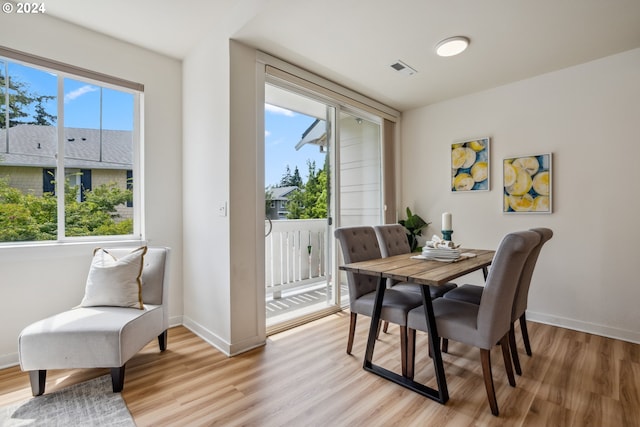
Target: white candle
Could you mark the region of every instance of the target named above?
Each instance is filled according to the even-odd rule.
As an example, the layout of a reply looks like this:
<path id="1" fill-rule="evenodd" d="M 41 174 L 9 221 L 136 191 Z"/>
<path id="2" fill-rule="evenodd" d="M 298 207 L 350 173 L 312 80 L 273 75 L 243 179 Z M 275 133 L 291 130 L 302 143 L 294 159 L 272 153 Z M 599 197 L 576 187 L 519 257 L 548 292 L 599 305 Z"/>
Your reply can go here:
<path id="1" fill-rule="evenodd" d="M 442 230 L 452 230 L 452 214 L 448 212 L 446 212 L 442 214 Z"/>

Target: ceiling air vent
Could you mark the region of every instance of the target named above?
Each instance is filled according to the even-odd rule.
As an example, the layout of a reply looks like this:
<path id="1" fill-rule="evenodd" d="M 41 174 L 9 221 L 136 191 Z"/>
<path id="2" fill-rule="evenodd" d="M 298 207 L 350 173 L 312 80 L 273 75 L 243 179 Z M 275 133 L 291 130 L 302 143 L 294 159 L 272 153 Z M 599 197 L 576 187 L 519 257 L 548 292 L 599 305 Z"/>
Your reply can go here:
<path id="1" fill-rule="evenodd" d="M 405 63 L 399 60 L 398 61 L 390 65 L 390 67 L 399 72 L 406 75 L 412 75 L 416 73 L 417 73 L 417 71 Z"/>

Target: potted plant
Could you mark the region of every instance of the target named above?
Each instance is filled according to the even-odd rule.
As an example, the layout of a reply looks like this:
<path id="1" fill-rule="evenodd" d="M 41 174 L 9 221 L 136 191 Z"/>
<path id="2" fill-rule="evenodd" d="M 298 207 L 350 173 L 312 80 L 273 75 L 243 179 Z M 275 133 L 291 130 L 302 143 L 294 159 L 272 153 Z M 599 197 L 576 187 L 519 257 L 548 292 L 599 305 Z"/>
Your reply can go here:
<path id="1" fill-rule="evenodd" d="M 409 242 L 412 253 L 418 249 L 418 241 L 417 237 L 421 235 L 423 227 L 424 228 L 430 224 L 430 222 L 427 222 L 422 218 L 418 215 L 412 213 L 409 207 L 406 208 L 407 219 L 399 220 L 398 223 L 402 225 L 406 228 Z"/>

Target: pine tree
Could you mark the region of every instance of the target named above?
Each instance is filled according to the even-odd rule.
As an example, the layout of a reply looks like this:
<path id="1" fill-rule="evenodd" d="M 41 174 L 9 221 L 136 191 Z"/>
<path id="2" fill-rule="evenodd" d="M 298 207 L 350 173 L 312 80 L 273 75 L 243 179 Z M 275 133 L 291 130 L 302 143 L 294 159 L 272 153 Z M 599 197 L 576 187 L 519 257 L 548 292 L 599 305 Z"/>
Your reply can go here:
<path id="1" fill-rule="evenodd" d="M 307 163 L 309 172 L 307 182 L 291 194 L 287 205 L 288 219 L 306 219 L 327 218 L 328 182 L 328 164 L 325 160 L 324 168 L 320 170 L 316 170 L 315 162 L 309 160 Z"/>
<path id="2" fill-rule="evenodd" d="M 55 99 L 55 96 L 42 95 L 35 97 L 36 104 L 34 108 L 35 110 L 35 114 L 34 121 L 29 124 L 33 124 L 45 126 L 51 126 L 55 124 L 57 117 L 47 112 L 45 107 L 43 104 L 47 101 Z"/>
<path id="3" fill-rule="evenodd" d="M 303 183 L 298 167 L 296 166 L 292 174 L 289 165 L 287 165 L 285 173 L 281 179 L 280 183 L 277 187 L 282 187 L 295 186 L 299 188 L 303 187 Z"/>
<path id="4" fill-rule="evenodd" d="M 57 117 L 46 111 L 45 102 L 55 98 L 55 96 L 45 95 L 36 95 L 30 92 L 28 84 L 20 81 L 15 78 L 9 78 L 8 97 L 8 107 L 6 103 L 6 83 L 5 76 L 0 73 L 0 128 L 3 129 L 7 128 L 6 117 L 5 111 L 9 110 L 9 128 L 22 124 L 54 125 Z M 33 118 L 29 112 L 32 105 L 35 112 Z"/>

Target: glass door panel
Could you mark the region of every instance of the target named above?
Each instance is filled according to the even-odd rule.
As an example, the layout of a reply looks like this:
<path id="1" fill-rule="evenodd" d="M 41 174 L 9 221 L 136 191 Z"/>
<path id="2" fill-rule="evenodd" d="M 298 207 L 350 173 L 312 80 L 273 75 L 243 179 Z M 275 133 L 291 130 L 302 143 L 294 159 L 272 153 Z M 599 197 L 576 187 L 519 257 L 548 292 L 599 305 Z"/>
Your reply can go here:
<path id="1" fill-rule="evenodd" d="M 315 99 L 267 82 L 265 90 L 265 272 L 267 329 L 269 333 L 294 325 L 332 310 L 338 311 L 336 292 L 331 279 L 332 264 L 332 236 L 330 226 L 331 165 L 332 139 L 335 108 Z"/>
<path id="2" fill-rule="evenodd" d="M 381 125 L 379 121 L 354 112 L 341 111 L 338 122 L 339 148 L 339 188 L 338 192 L 339 202 L 337 225 L 342 226 L 373 225 L 382 224 L 382 172 Z M 339 277 L 340 287 L 343 291 L 341 295 L 341 306 L 348 306 L 349 302 L 346 273 L 336 270 L 335 275 Z M 335 263 L 339 266 L 343 263 L 340 250 L 336 247 L 338 258 Z"/>
<path id="3" fill-rule="evenodd" d="M 380 124 L 352 113 L 341 112 L 339 121 L 340 149 L 340 222 L 340 226 L 363 225 L 376 225 L 381 223 L 382 201 L 381 183 L 382 178 L 381 139 L 381 128 Z"/>

